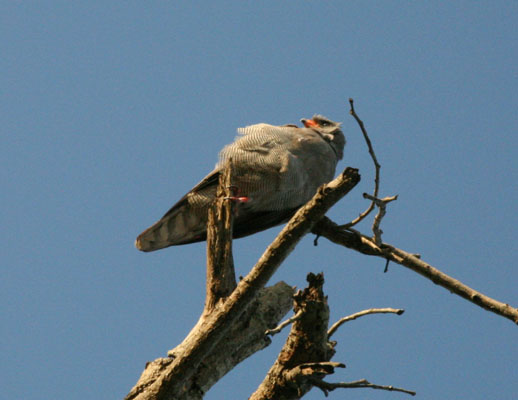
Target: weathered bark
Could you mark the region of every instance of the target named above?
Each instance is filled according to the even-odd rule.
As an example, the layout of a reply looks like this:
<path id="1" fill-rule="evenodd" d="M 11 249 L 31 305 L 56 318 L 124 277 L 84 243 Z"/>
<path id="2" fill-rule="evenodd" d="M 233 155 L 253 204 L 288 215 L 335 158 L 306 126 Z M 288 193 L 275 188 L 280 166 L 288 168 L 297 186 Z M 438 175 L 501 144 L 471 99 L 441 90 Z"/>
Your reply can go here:
<path id="1" fill-rule="evenodd" d="M 220 176 L 216 199 L 208 213 L 207 236 L 207 266 L 206 297 L 204 314 L 209 314 L 214 308 L 219 300 L 224 299 L 229 296 L 236 287 L 236 283 L 232 252 L 232 226 L 234 210 L 234 201 L 230 201 L 232 184 L 232 160 L 230 159 L 227 163 L 223 173 Z"/>
<path id="2" fill-rule="evenodd" d="M 375 166 L 375 186 L 373 196 L 365 195 L 373 200 L 368 209 L 352 222 L 339 226 L 324 216 L 328 209 L 355 186 L 360 178 L 357 170 L 348 168 L 335 180 L 321 187 L 313 198 L 295 214 L 245 278 L 236 285 L 232 254 L 232 229 L 233 203 L 227 199 L 231 196 L 231 160 L 222 174 L 214 207 L 210 210 L 207 234 L 207 285 L 205 306 L 199 321 L 182 343 L 168 353 L 169 358 L 160 358 L 147 364 L 139 381 L 125 399 L 200 399 L 213 384 L 245 358 L 267 346 L 271 341 L 264 332 L 275 326 L 291 306 L 293 289 L 281 282 L 269 288 L 264 287 L 273 274 L 304 235 L 310 231 L 333 242 L 367 255 L 373 255 L 409 268 L 437 284 L 485 309 L 505 317 L 518 324 L 518 309 L 485 296 L 433 267 L 416 256 L 382 242 L 380 224 L 385 204 L 398 196 L 378 200 L 380 167 L 364 125 L 355 112 L 352 99 L 350 99 L 351 113 L 360 126 Z M 329 361 L 334 353 L 334 344 L 328 339 L 342 323 L 367 314 L 385 312 L 401 314 L 403 310 L 387 309 L 370 309 L 341 319 L 328 331 L 329 310 L 322 290 L 323 276 L 309 274 L 309 287 L 295 296 L 295 317 L 277 327 L 276 331 L 292 322 L 291 332 L 277 360 L 251 399 L 293 399 L 301 397 L 315 385 L 325 392 L 340 388 L 369 388 L 414 393 L 405 389 L 372 384 L 364 379 L 351 382 L 327 383 L 322 379 L 344 364 Z M 352 229 L 354 225 L 366 217 L 377 206 L 381 209 L 374 221 L 372 238 Z"/>
<path id="3" fill-rule="evenodd" d="M 164 399 L 181 398 L 195 384 L 194 379 L 202 364 L 219 346 L 222 339 L 230 334 L 245 311 L 253 302 L 273 274 L 299 241 L 328 210 L 357 184 L 360 179 L 357 169 L 347 168 L 338 178 L 320 188 L 315 196 L 295 214 L 271 245 L 266 250 L 252 270 L 237 286 L 227 298 L 206 303 L 215 305 L 210 313 L 204 313 L 193 330 L 179 346 L 169 353 L 172 357 L 172 361 L 157 360 L 157 367 L 153 372 L 145 373 L 126 398 L 131 399 Z M 196 381 L 198 387 L 204 386 Z"/>
<path id="4" fill-rule="evenodd" d="M 454 278 L 449 276 L 420 259 L 418 256 L 411 254 L 388 244 L 384 243 L 379 246 L 370 238 L 357 232 L 348 231 L 341 228 L 328 218 L 325 217 L 316 224 L 311 231 L 318 236 L 322 236 L 335 243 L 357 251 L 363 254 L 377 256 L 404 266 L 425 277 L 434 283 L 489 311 L 505 317 L 518 324 L 518 308 L 514 308 L 509 305 L 491 298 L 473 289 Z"/>
<path id="5" fill-rule="evenodd" d="M 220 379 L 242 361 L 258 351 L 262 350 L 271 343 L 271 339 L 265 335 L 265 331 L 275 326 L 292 307 L 293 288 L 282 281 L 273 286 L 265 288 L 259 293 L 257 300 L 252 303 L 238 320 L 234 324 L 228 336 L 232 340 L 223 340 L 214 349 L 200 364 L 190 380 L 185 382 L 185 391 L 177 397 L 165 397 L 178 399 L 191 400 L 201 399 L 206 392 Z M 159 358 L 147 364 L 137 383 L 125 399 L 145 399 L 152 398 L 148 392 L 150 386 L 157 382 L 174 361 L 177 354 L 181 354 L 185 349 L 180 345 L 169 352 L 169 357 Z M 204 326 L 202 316 L 193 331 Z"/>
<path id="6" fill-rule="evenodd" d="M 289 335 L 276 361 L 269 371 L 262 383 L 250 398 L 250 400 L 280 400 L 299 399 L 312 388 L 314 379 L 319 379 L 328 374 L 333 373 L 335 367 L 345 367 L 339 363 L 328 362 L 335 353 L 334 347 L 335 343 L 328 341 L 329 306 L 323 292 L 323 274 L 309 274 L 307 278 L 309 283 L 308 287 L 294 296 L 294 313 L 300 313 L 301 317 L 294 322 Z"/>

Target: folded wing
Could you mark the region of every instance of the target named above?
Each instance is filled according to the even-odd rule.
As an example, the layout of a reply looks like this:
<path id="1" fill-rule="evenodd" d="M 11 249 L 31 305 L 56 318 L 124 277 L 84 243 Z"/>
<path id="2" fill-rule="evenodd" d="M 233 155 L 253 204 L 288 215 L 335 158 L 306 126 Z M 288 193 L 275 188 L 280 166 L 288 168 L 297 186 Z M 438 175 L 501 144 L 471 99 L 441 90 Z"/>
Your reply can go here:
<path id="1" fill-rule="evenodd" d="M 337 161 L 335 154 L 329 145 L 315 130 L 290 126 L 274 126 L 266 124 L 258 124 L 237 130 L 240 134 L 233 143 L 225 147 L 220 153 L 220 160 L 215 169 L 181 199 L 157 222 L 138 236 L 135 244 L 138 249 L 144 251 L 153 251 L 170 246 L 191 243 L 206 240 L 207 211 L 215 197 L 220 173 L 227 160 L 232 157 L 233 165 L 232 184 L 238 189 L 239 195 L 248 197 L 249 202 L 237 204 L 233 227 L 234 237 L 243 237 L 269 228 L 285 222 L 304 204 L 312 197 L 320 185 L 332 179 Z"/>

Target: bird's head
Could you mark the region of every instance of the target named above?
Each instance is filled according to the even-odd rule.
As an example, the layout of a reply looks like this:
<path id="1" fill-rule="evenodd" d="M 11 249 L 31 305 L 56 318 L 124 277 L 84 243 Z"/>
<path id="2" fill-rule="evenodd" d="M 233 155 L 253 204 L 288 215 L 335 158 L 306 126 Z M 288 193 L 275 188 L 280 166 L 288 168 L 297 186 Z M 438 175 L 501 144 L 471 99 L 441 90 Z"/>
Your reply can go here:
<path id="1" fill-rule="evenodd" d="M 343 151 L 346 141 L 343 133 L 341 129 L 341 122 L 335 122 L 321 115 L 315 115 L 310 119 L 301 119 L 302 124 L 307 128 L 311 128 L 320 134 L 324 140 L 328 142 L 335 152 L 339 160 L 343 158 Z"/>

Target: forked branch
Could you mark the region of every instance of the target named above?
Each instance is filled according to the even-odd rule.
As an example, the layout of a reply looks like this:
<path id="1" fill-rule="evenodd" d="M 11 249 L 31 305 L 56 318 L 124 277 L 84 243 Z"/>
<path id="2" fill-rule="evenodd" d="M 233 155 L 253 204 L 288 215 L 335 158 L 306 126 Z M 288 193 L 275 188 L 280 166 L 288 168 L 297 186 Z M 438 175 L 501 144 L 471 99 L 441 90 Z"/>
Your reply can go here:
<path id="1" fill-rule="evenodd" d="M 349 113 L 351 114 L 358 124 L 361 130 L 366 143 L 368 147 L 368 150 L 374 164 L 375 170 L 375 184 L 373 193 L 372 197 L 376 198 L 378 197 L 380 182 L 380 165 L 377 160 L 372 144 L 365 127 L 363 122 L 356 113 L 354 106 L 354 100 L 351 98 L 349 98 L 350 109 Z M 374 199 L 367 209 L 363 212 L 354 220 L 346 224 L 342 225 L 343 228 L 350 228 L 362 221 L 366 217 L 367 217 L 376 205 Z"/>
<path id="2" fill-rule="evenodd" d="M 350 113 L 358 123 L 369 149 L 369 153 L 374 163 L 376 176 L 375 181 L 374 195 L 363 194 L 372 201 L 370 207 L 353 221 L 344 225 L 338 225 L 327 218 L 323 218 L 311 231 L 318 236 L 324 236 L 333 242 L 369 255 L 374 255 L 384 258 L 387 262 L 385 269 L 386 272 L 389 260 L 402 265 L 416 272 L 452 292 L 485 309 L 507 318 L 518 324 L 518 309 L 493 299 L 473 289 L 459 281 L 447 275 L 423 261 L 417 255 L 408 253 L 382 241 L 381 237 L 382 231 L 380 227 L 381 221 L 386 211 L 386 203 L 395 200 L 397 196 L 381 199 L 377 197 L 380 181 L 380 166 L 376 158 L 373 147 L 366 130 L 363 122 L 356 113 L 353 99 L 348 99 L 351 107 Z M 372 227 L 374 237 L 370 238 L 351 227 L 363 219 L 371 212 L 376 204 L 380 210 L 374 219 Z"/>
<path id="3" fill-rule="evenodd" d="M 249 400 L 284 399 L 299 399 L 315 385 L 327 395 L 328 391 L 338 388 L 357 388 L 362 387 L 397 391 L 414 394 L 414 392 L 403 389 L 372 384 L 365 380 L 361 380 L 348 383 L 328 383 L 323 380 L 326 376 L 333 374 L 336 368 L 346 368 L 343 363 L 330 361 L 335 353 L 334 347 L 336 343 L 329 340 L 329 333 L 337 329 L 344 319 L 333 326 L 328 332 L 329 308 L 323 290 L 324 277 L 322 273 L 317 275 L 310 273 L 307 278 L 309 285 L 294 296 L 294 310 L 297 317 L 294 321 L 289 335 L 277 359 L 258 388 Z M 371 309 L 350 316 L 349 320 L 371 313 L 392 312 L 401 314 L 403 310 L 385 309 Z"/>
<path id="4" fill-rule="evenodd" d="M 332 242 L 354 250 L 363 254 L 377 256 L 381 258 L 386 259 L 406 267 L 423 276 L 438 285 L 489 311 L 509 319 L 518 325 L 518 309 L 489 297 L 475 290 L 442 272 L 414 255 L 386 243 L 379 246 L 369 237 L 358 232 L 353 232 L 342 229 L 335 223 L 325 216 L 313 229 L 312 232 L 317 235 L 325 237 Z"/>
<path id="5" fill-rule="evenodd" d="M 334 180 L 322 186 L 311 200 L 299 210 L 295 214 L 273 242 L 268 247 L 247 276 L 241 280 L 233 292 L 195 327 L 181 345 L 169 354 L 174 357 L 161 365 L 156 374 L 146 381 L 139 382 L 126 399 L 153 400 L 176 398 L 181 398 L 200 365 L 214 350 L 228 334 L 242 315 L 257 297 L 270 278 L 304 235 L 309 232 L 316 222 L 320 220 L 331 207 L 351 190 L 361 180 L 357 170 L 352 168 L 348 168 Z"/>

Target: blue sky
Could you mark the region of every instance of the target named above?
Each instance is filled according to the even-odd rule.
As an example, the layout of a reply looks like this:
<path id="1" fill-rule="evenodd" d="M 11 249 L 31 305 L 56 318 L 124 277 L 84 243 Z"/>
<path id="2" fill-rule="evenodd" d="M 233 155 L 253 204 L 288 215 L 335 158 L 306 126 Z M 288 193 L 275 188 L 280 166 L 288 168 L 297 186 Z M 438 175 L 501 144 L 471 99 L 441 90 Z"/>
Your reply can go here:
<path id="1" fill-rule="evenodd" d="M 276 124 L 295 123 L 318 112 L 341 122 L 348 142 L 339 170 L 351 165 L 360 169 L 363 182 L 328 214 L 339 223 L 351 220 L 367 206 L 360 193 L 372 190 L 373 169 L 357 125 L 348 114 L 347 98 L 354 97 L 357 111 L 366 124 L 382 167 L 381 196 L 399 194 L 399 200 L 391 204 L 383 223 L 384 239 L 397 247 L 421 254 L 425 261 L 490 296 L 518 307 L 518 274 L 516 266 L 518 151 L 518 6 L 513 2 L 371 2 L 353 1 L 275 2 L 227 1 L 176 5 L 172 2 L 1 1 L 0 26 L 0 110 L 2 211 L 1 221 L 2 389 L 5 398 L 42 399 L 121 399 L 135 383 L 146 362 L 161 356 L 181 341 L 198 318 L 204 302 L 205 244 L 176 247 L 149 254 L 140 253 L 132 246 L 136 235 L 159 217 L 214 166 L 219 149 L 234 139 L 236 127 L 261 122 Z M 483 310 L 395 264 L 383 275 L 384 262 L 333 245 L 322 238 L 317 248 L 308 235 L 271 280 L 304 287 L 306 273 L 324 271 L 332 320 L 370 307 L 400 307 L 406 309 L 404 316 L 371 316 L 345 325 L 333 338 L 339 342 L 335 359 L 348 365 L 329 381 L 367 380 L 416 390 L 421 398 L 514 399 L 518 383 L 516 325 Z M 270 348 L 241 364 L 207 394 L 206 399 L 245 398 L 256 389 L 285 340 L 278 334 Z M 233 243 L 237 273 L 244 276 L 280 229 L 276 228 Z M 330 398 L 404 398 L 402 394 L 366 390 L 331 394 Z M 306 398 L 323 399 L 323 394 L 314 389 Z M 359 228 L 368 233 L 368 222 Z"/>

